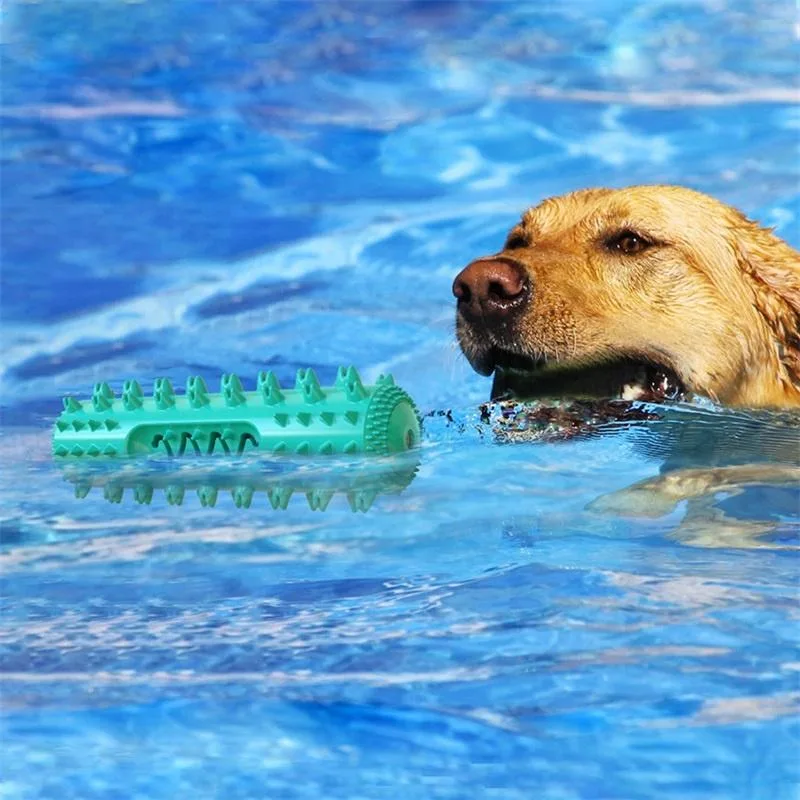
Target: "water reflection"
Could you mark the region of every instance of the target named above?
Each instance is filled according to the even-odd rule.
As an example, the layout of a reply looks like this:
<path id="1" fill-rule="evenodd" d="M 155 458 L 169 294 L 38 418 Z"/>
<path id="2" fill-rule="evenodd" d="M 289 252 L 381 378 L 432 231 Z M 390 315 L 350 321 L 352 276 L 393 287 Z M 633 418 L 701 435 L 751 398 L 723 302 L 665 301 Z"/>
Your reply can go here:
<path id="1" fill-rule="evenodd" d="M 724 409 L 707 404 L 649 404 L 618 401 L 574 401 L 525 403 L 505 401 L 485 404 L 472 424 L 449 413 L 427 420 L 427 428 L 438 426 L 463 434 L 475 428 L 485 441 L 498 445 L 543 445 L 625 433 L 631 458 L 642 456 L 659 464 L 658 474 L 598 495 L 584 508 L 591 516 L 630 520 L 665 519 L 678 510 L 681 517 L 670 535 L 684 544 L 706 547 L 751 547 L 796 548 L 800 542 L 800 420 L 797 413 Z"/>
<path id="2" fill-rule="evenodd" d="M 137 504 L 151 504 L 155 493 L 163 493 L 169 505 L 182 505 L 187 492 L 195 492 L 202 506 L 215 507 L 220 493 L 230 493 L 235 507 L 250 508 L 257 494 L 264 494 L 273 509 L 286 509 L 292 496 L 303 494 L 312 510 L 325 511 L 335 495 L 343 495 L 352 511 L 367 512 L 379 495 L 398 495 L 414 480 L 419 464 L 419 455 L 407 453 L 386 458 L 313 460 L 271 458 L 213 459 L 115 459 L 67 462 L 60 465 L 64 479 L 74 485 L 76 499 L 86 498 L 93 489 L 100 489 L 108 502 L 121 504 L 127 491 Z"/>

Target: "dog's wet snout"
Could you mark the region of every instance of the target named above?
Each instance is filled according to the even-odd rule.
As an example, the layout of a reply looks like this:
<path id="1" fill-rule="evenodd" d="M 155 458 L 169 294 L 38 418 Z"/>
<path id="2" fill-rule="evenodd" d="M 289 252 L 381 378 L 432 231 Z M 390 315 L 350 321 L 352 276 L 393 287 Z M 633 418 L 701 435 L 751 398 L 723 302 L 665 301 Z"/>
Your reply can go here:
<path id="1" fill-rule="evenodd" d="M 456 278 L 453 285 L 453 294 L 457 298 L 459 311 L 467 317 L 473 319 L 483 317 L 489 320 L 498 320 L 514 314 L 524 306 L 530 293 L 530 282 L 523 268 L 515 263 L 499 260 L 488 259 L 475 261 L 466 267 Z"/>

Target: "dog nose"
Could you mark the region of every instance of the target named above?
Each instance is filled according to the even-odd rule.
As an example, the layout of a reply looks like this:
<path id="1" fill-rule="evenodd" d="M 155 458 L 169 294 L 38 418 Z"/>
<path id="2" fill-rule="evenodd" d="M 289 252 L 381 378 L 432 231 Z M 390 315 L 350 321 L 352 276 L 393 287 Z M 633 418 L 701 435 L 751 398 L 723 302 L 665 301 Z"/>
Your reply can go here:
<path id="1" fill-rule="evenodd" d="M 466 316 L 473 318 L 484 317 L 497 319 L 510 315 L 519 310 L 525 303 L 530 292 L 530 282 L 522 267 L 510 262 L 495 260 L 478 260 L 467 266 L 455 279 L 453 286 L 453 294 L 457 298 L 459 310 Z"/>

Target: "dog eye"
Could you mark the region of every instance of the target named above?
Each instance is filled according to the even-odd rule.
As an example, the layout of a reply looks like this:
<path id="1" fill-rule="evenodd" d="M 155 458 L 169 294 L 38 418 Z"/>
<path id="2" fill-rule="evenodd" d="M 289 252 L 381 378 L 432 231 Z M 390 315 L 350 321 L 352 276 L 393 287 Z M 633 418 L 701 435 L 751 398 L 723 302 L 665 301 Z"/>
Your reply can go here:
<path id="1" fill-rule="evenodd" d="M 528 242 L 525 236 L 520 232 L 512 232 L 506 242 L 504 249 L 509 250 L 521 249 L 527 246 Z"/>
<path id="2" fill-rule="evenodd" d="M 613 236 L 606 241 L 606 246 L 610 249 L 621 253 L 625 255 L 635 255 L 642 252 L 651 246 L 651 243 L 638 234 L 632 231 L 627 230 L 619 233 Z"/>

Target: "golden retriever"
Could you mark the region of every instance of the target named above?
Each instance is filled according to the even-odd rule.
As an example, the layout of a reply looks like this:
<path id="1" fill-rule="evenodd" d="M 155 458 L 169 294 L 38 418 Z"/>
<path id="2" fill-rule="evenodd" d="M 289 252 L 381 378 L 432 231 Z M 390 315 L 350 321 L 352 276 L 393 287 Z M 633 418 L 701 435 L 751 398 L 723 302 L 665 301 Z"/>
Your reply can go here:
<path id="1" fill-rule="evenodd" d="M 800 254 L 773 233 L 709 196 L 683 187 L 648 185 L 617 189 L 589 189 L 548 199 L 523 214 L 499 253 L 475 260 L 458 275 L 452 288 L 457 300 L 457 334 L 463 352 L 477 372 L 495 375 L 493 398 L 509 391 L 519 397 L 592 394 L 630 399 L 701 395 L 728 406 L 790 408 L 800 406 Z"/>

